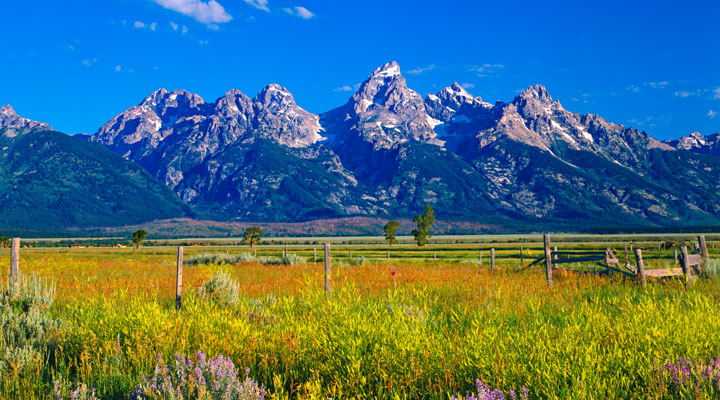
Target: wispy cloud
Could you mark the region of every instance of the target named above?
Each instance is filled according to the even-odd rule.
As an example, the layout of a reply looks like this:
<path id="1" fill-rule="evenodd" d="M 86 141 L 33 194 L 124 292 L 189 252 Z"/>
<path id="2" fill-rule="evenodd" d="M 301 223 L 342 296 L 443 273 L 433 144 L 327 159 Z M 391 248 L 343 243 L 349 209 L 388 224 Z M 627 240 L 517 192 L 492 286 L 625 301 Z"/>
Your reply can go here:
<path id="1" fill-rule="evenodd" d="M 671 84 L 667 81 L 661 81 L 657 82 L 644 82 L 644 85 L 655 89 L 663 89 L 670 85 Z"/>
<path id="2" fill-rule="evenodd" d="M 95 58 L 91 58 L 93 59 L 86 59 L 82 61 L 82 64 L 86 66 L 86 67 L 90 67 L 97 63 L 99 59 Z"/>
<path id="3" fill-rule="evenodd" d="M 179 29 L 179 25 L 178 24 L 174 22 L 170 22 L 170 24 L 173 30 L 177 31 Z"/>
<path id="4" fill-rule="evenodd" d="M 223 6 L 215 0 L 211 0 L 207 2 L 199 0 L 150 0 L 166 8 L 190 17 L 203 24 L 212 24 L 225 23 L 232 20 L 232 16 L 226 12 Z"/>
<path id="5" fill-rule="evenodd" d="M 297 6 L 293 8 L 283 8 L 282 10 L 291 15 L 299 17 L 304 19 L 308 19 L 312 18 L 316 15 L 304 7 L 300 6 Z"/>
<path id="6" fill-rule="evenodd" d="M 134 27 L 135 28 L 140 29 L 145 27 L 145 23 L 144 23 L 140 21 L 135 21 L 133 25 Z"/>
<path id="7" fill-rule="evenodd" d="M 487 63 L 479 66 L 474 66 L 470 68 L 470 72 L 476 72 L 478 77 L 499 77 L 499 72 L 504 68 L 504 64 L 493 64 Z"/>
<path id="8" fill-rule="evenodd" d="M 717 88 L 716 88 L 712 91 L 713 95 L 712 99 L 720 99 L 720 87 L 719 87 Z"/>
<path id="9" fill-rule="evenodd" d="M 436 66 L 435 64 L 431 64 L 425 67 L 420 67 L 407 71 L 408 74 L 414 75 L 418 75 L 424 72 L 433 70 L 437 67 Z"/>
<path id="10" fill-rule="evenodd" d="M 340 87 L 333 89 L 333 91 L 338 92 L 350 92 L 357 91 L 360 87 L 360 83 L 357 83 L 352 86 L 348 85 L 344 85 Z"/>
<path id="11" fill-rule="evenodd" d="M 268 0 L 244 0 L 245 2 L 246 3 L 258 9 L 265 11 L 270 11 L 268 5 Z"/>
<path id="12" fill-rule="evenodd" d="M 155 22 L 154 22 L 150 24 L 149 27 L 151 31 L 155 31 L 157 27 L 158 24 Z"/>
<path id="13" fill-rule="evenodd" d="M 636 93 L 640 92 L 640 88 L 638 86 L 634 85 L 630 85 L 625 88 L 625 89 L 634 93 Z"/>
<path id="14" fill-rule="evenodd" d="M 707 114 L 707 115 L 710 119 L 714 119 L 718 112 L 713 110 L 709 110 Z"/>
<path id="15" fill-rule="evenodd" d="M 461 86 L 466 89 L 470 89 L 475 87 L 475 85 L 471 83 L 462 83 Z"/>
<path id="16" fill-rule="evenodd" d="M 701 94 L 702 92 L 701 90 L 691 91 L 682 90 L 674 92 L 674 96 L 683 98 L 687 98 L 693 96 L 697 96 Z"/>

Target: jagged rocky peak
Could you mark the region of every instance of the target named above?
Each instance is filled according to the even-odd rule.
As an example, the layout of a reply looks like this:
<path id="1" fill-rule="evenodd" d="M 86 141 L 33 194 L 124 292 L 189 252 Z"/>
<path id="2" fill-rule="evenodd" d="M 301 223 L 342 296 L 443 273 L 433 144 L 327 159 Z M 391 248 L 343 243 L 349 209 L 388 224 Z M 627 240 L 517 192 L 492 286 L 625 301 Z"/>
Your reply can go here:
<path id="1" fill-rule="evenodd" d="M 5 130 L 4 135 L 9 136 L 26 133 L 39 130 L 53 130 L 47 123 L 32 120 L 24 118 L 18 115 L 10 104 L 5 104 L 0 110 L 0 128 Z"/>
<path id="2" fill-rule="evenodd" d="M 514 104 L 518 107 L 519 112 L 524 115 L 533 115 L 548 114 L 558 110 L 562 110 L 562 106 L 558 100 L 554 100 L 547 90 L 543 85 L 537 84 L 522 91 L 511 103 Z"/>
<path id="3" fill-rule="evenodd" d="M 463 108 L 463 112 L 471 114 L 477 114 L 472 109 L 484 108 L 487 109 L 494 107 L 490 104 L 484 103 L 480 96 L 474 97 L 464 88 L 456 82 L 451 85 L 444 88 L 436 94 L 430 94 L 426 96 L 425 101 L 426 110 L 431 117 L 442 122 L 448 122 Z"/>
<path id="4" fill-rule="evenodd" d="M 678 149 L 688 150 L 699 153 L 716 155 L 720 155 L 720 133 L 711 134 L 706 136 L 697 131 L 693 131 L 687 136 L 683 136 L 676 140 L 665 140 L 663 143 Z"/>
<path id="5" fill-rule="evenodd" d="M 350 102 L 353 103 L 355 113 L 358 114 L 365 112 L 373 105 L 379 106 L 384 108 L 393 109 L 397 107 L 418 109 L 422 104 L 422 97 L 416 92 L 408 89 L 406 82 L 400 71 L 399 65 L 394 60 L 377 68 L 361 85 L 357 93 L 351 98 Z"/>
<path id="6" fill-rule="evenodd" d="M 221 97 L 216 100 L 214 109 L 214 113 L 219 116 L 227 118 L 236 117 L 244 117 L 244 119 L 251 119 L 254 113 L 253 108 L 253 102 L 247 95 L 236 89 L 230 89 Z"/>
<path id="7" fill-rule="evenodd" d="M 291 147 L 305 147 L 324 139 L 319 133 L 323 130 L 319 122 L 319 116 L 308 112 L 296 104 L 293 95 L 285 88 L 277 84 L 270 84 L 261 90 L 253 100 L 255 112 L 255 124 L 254 128 L 258 135 L 270 138 L 281 144 Z"/>

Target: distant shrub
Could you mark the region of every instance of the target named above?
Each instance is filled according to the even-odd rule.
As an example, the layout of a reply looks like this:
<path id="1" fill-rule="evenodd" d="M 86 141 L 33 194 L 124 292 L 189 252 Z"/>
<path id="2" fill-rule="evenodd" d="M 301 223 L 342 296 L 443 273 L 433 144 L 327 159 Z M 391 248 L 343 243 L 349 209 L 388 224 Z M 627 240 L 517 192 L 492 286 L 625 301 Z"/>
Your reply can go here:
<path id="1" fill-rule="evenodd" d="M 176 355 L 173 364 L 165 365 L 160 357 L 153 375 L 143 378 L 141 385 L 137 386 L 131 395 L 130 400 L 169 399 L 200 400 L 264 400 L 266 392 L 263 387 L 249 377 L 249 369 L 246 369 L 246 378 L 241 381 L 232 361 L 221 354 L 207 361 L 205 354 L 197 352 L 194 360 L 184 355 Z"/>
<path id="2" fill-rule="evenodd" d="M 359 257 L 354 258 L 351 263 L 353 265 L 361 265 L 365 264 L 369 262 L 367 258 L 363 256 L 359 256 Z"/>
<path id="3" fill-rule="evenodd" d="M 266 265 L 289 265 L 293 266 L 298 265 L 305 264 L 306 260 L 301 256 L 294 254 L 288 253 L 284 257 L 268 256 L 258 256 L 257 259 L 261 264 Z"/>
<path id="4" fill-rule="evenodd" d="M 239 283 L 232 279 L 229 273 L 224 271 L 218 271 L 211 279 L 203 284 L 198 290 L 198 294 L 204 301 L 211 301 L 221 306 L 234 306 L 238 304 L 240 290 Z"/>
<path id="5" fill-rule="evenodd" d="M 5 282 L 4 287 L 0 295 L 0 372 L 8 372 L 21 373 L 42 363 L 42 355 L 49 347 L 54 346 L 61 328 L 61 322 L 50 317 L 49 310 L 55 298 L 55 289 L 54 285 L 36 276 L 20 276 L 14 285 L 11 281 Z"/>
<path id="6" fill-rule="evenodd" d="M 255 256 L 249 253 L 242 253 L 234 255 L 229 255 L 221 253 L 204 253 L 189 257 L 184 261 L 184 265 L 192 266 L 195 265 L 216 264 L 220 265 L 224 264 L 233 265 L 240 263 L 259 262 L 264 265 L 296 265 L 305 264 L 306 260 L 302 257 L 296 254 L 287 254 L 283 257 L 271 256 Z"/>
<path id="7" fill-rule="evenodd" d="M 710 259 L 709 261 L 704 263 L 702 267 L 704 272 L 707 276 L 711 278 L 720 279 L 720 260 Z"/>

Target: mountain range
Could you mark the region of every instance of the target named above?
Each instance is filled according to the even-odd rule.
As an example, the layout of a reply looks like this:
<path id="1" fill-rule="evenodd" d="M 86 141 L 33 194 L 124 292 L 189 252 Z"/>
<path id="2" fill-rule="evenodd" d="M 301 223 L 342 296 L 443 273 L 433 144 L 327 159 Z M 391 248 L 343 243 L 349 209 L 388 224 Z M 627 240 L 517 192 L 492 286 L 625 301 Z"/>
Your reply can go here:
<path id="1" fill-rule="evenodd" d="M 277 84 L 268 85 L 252 98 L 233 88 L 212 103 L 184 90 L 158 90 L 104 124 L 94 135 L 63 137 L 82 153 L 92 151 L 126 175 L 135 167 L 146 188 L 163 200 L 163 212 L 155 208 L 146 210 L 131 221 L 123 214 L 114 221 L 97 220 L 91 224 L 122 225 L 175 216 L 228 221 L 286 222 L 354 216 L 388 218 L 411 217 L 429 203 L 442 220 L 551 226 L 572 231 L 594 226 L 680 226 L 720 224 L 720 134 L 705 136 L 696 132 L 677 140 L 660 142 L 644 132 L 607 121 L 598 115 L 570 112 L 541 85 L 529 87 L 509 102 L 486 103 L 456 83 L 424 97 L 408 87 L 397 63 L 391 62 L 376 68 L 344 105 L 318 115 L 301 108 L 287 89 Z M 6 106 L 0 114 L 1 137 L 17 142 L 18 138 L 59 136 L 46 124 L 22 119 Z M 57 171 L 85 169 L 74 152 Z M 30 171 L 3 164 L 3 170 L 14 176 L 29 176 Z M 96 226 L 80 220 L 66 221 L 58 218 L 57 226 Z M 49 162 L 35 147 L 26 150 L 28 159 Z M 97 203 L 101 210 L 110 199 L 88 195 L 86 201 Z M 4 146 L 3 159 L 13 152 Z"/>

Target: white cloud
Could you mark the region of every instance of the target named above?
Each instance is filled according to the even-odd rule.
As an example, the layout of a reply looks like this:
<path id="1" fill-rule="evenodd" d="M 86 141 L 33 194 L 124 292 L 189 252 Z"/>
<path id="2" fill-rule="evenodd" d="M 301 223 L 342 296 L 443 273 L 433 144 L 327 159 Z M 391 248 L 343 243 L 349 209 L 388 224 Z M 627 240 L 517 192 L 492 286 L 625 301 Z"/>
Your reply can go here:
<path id="1" fill-rule="evenodd" d="M 183 35 L 187 33 L 188 32 L 188 28 L 185 26 L 183 26 L 182 29 L 182 31 L 181 31 Z"/>
<path id="2" fill-rule="evenodd" d="M 268 0 L 244 0 L 245 2 L 246 3 L 258 9 L 265 11 L 270 11 L 268 7 Z"/>
<path id="3" fill-rule="evenodd" d="M 166 8 L 190 17 L 203 24 L 222 23 L 229 22 L 233 17 L 227 13 L 221 4 L 214 0 L 206 2 L 199 0 L 151 0 L 154 2 Z"/>
<path id="4" fill-rule="evenodd" d="M 660 81 L 658 82 L 644 82 L 644 85 L 652 88 L 659 89 L 663 89 L 670 85 L 671 84 L 667 81 Z"/>
<path id="5" fill-rule="evenodd" d="M 499 77 L 500 70 L 504 69 L 504 64 L 493 64 L 487 63 L 480 66 L 474 66 L 470 68 L 470 72 L 476 72 L 478 77 Z"/>
<path id="6" fill-rule="evenodd" d="M 461 86 L 466 89 L 470 89 L 475 87 L 475 85 L 471 83 L 462 83 Z"/>
<path id="7" fill-rule="evenodd" d="M 701 94 L 699 92 L 701 91 L 690 92 L 692 91 L 679 90 L 681 91 L 676 91 L 674 94 L 674 96 L 683 98 L 687 98 L 693 96 Z"/>
<path id="8" fill-rule="evenodd" d="M 707 115 L 710 119 L 714 119 L 718 112 L 713 110 L 709 110 L 707 114 Z"/>
<path id="9" fill-rule="evenodd" d="M 157 27 L 158 24 L 156 22 L 152 22 L 154 23 L 151 23 L 149 27 L 151 31 L 155 31 Z"/>
<path id="10" fill-rule="evenodd" d="M 170 24 L 173 30 L 176 31 L 179 29 L 179 25 L 178 24 L 174 22 L 170 22 Z"/>
<path id="11" fill-rule="evenodd" d="M 348 85 L 345 85 L 334 89 L 335 92 L 349 92 L 353 91 L 353 89 L 352 87 Z"/>
<path id="12" fill-rule="evenodd" d="M 425 67 L 420 67 L 407 71 L 408 74 L 417 75 L 418 75 L 424 72 L 432 70 L 436 68 L 436 64 L 432 64 Z"/>
<path id="13" fill-rule="evenodd" d="M 291 15 L 299 17 L 305 19 L 309 19 L 315 16 L 316 15 L 304 7 L 300 6 L 297 6 L 293 8 L 283 8 L 282 10 Z"/>
<path id="14" fill-rule="evenodd" d="M 122 67 L 121 65 L 117 65 L 115 68 L 116 73 L 117 72 L 121 72 L 122 71 Z"/>
<path id="15" fill-rule="evenodd" d="M 720 99 L 720 87 L 718 88 L 717 88 L 712 91 L 713 95 L 713 99 Z"/>
<path id="16" fill-rule="evenodd" d="M 97 63 L 98 61 L 97 57 L 92 59 L 86 59 L 82 61 L 82 64 L 88 67 L 89 67 Z"/>
<path id="17" fill-rule="evenodd" d="M 641 90 L 640 89 L 638 86 L 634 85 L 630 85 L 625 88 L 625 89 L 632 92 L 637 93 Z"/>
<path id="18" fill-rule="evenodd" d="M 206 40 L 200 40 L 199 42 L 198 40 L 198 44 L 203 45 L 207 45 L 210 43 Z"/>
<path id="19" fill-rule="evenodd" d="M 145 26 L 145 24 L 143 22 L 139 21 L 135 21 L 134 23 L 134 27 L 138 29 L 144 28 Z"/>

